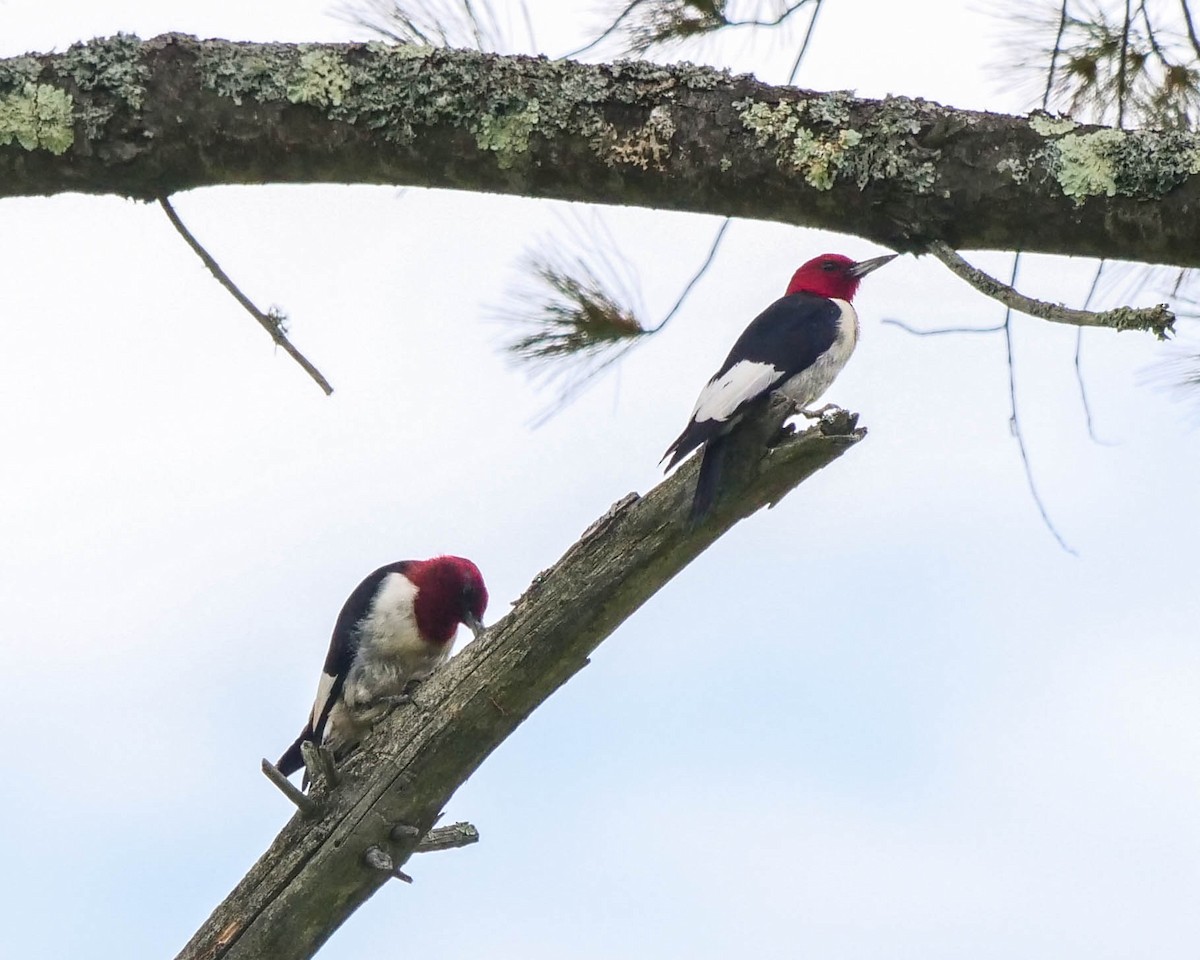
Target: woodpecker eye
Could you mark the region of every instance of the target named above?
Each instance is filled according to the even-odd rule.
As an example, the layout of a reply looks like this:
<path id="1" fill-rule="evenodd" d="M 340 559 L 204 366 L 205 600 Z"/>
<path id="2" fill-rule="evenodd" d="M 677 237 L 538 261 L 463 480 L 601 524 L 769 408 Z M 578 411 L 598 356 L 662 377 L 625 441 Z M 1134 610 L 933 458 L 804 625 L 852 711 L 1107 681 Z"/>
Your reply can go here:
<path id="1" fill-rule="evenodd" d="M 473 611 L 478 604 L 480 599 L 479 591 L 474 587 L 470 585 L 465 585 L 462 589 L 462 600 L 463 608 L 468 611 Z"/>
<path id="2" fill-rule="evenodd" d="M 838 269 L 838 264 L 833 261 L 824 261 L 821 266 L 821 269 L 826 272 L 832 272 Z"/>

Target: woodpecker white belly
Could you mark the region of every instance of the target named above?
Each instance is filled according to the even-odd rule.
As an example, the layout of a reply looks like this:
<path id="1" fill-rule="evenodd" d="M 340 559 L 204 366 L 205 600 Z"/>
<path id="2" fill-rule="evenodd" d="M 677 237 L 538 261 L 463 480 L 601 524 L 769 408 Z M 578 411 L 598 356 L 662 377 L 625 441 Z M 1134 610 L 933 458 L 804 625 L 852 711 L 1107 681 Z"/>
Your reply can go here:
<path id="1" fill-rule="evenodd" d="M 349 751 L 413 684 L 423 679 L 448 658 L 458 623 L 465 623 L 475 632 L 482 630 L 481 618 L 487 605 L 487 591 L 477 567 L 464 558 L 445 556 L 423 561 L 402 561 L 379 568 L 360 583 L 344 604 L 335 625 L 325 665 L 307 725 L 276 766 L 287 776 L 303 765 L 301 744 L 307 740 L 328 747 L 336 758 Z"/>

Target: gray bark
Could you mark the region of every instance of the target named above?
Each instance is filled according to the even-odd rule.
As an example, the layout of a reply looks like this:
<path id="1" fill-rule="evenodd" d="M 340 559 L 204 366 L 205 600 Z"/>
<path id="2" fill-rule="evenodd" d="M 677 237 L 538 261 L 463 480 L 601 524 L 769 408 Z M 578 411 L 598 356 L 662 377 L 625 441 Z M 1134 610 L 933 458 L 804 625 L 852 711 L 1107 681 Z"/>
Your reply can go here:
<path id="1" fill-rule="evenodd" d="M 674 209 L 787 222 L 859 235 L 898 250 L 922 250 L 929 240 L 943 240 L 955 248 L 996 248 L 1200 266 L 1200 139 L 1185 133 L 1126 132 L 1071 124 L 1042 115 L 1024 118 L 966 111 L 897 96 L 880 101 L 776 87 L 703 67 L 627 62 L 599 66 L 412 46 L 250 44 L 167 35 L 147 42 L 123 36 L 74 46 L 68 52 L 0 60 L 0 197 L 76 191 L 147 199 L 194 187 L 228 183 L 317 182 L 408 184 Z"/>
<path id="2" fill-rule="evenodd" d="M 418 689 L 415 706 L 402 707 L 381 722 L 340 771 L 341 782 L 331 789 L 319 781 L 312 791 L 322 810 L 309 820 L 298 813 L 179 955 L 179 960 L 293 960 L 310 957 L 349 915 L 389 879 L 388 870 L 402 866 L 455 791 L 479 765 L 539 704 L 587 663 L 587 656 L 643 603 L 736 522 L 780 498 L 813 473 L 834 460 L 865 435 L 852 416 L 841 412 L 796 436 L 778 433 L 786 411 L 776 405 L 765 416 L 745 425 L 731 440 L 721 497 L 704 523 L 691 528 L 686 520 L 696 473 L 695 458 L 645 496 L 627 495 L 591 527 L 554 566 L 539 575 L 509 613 Z"/>

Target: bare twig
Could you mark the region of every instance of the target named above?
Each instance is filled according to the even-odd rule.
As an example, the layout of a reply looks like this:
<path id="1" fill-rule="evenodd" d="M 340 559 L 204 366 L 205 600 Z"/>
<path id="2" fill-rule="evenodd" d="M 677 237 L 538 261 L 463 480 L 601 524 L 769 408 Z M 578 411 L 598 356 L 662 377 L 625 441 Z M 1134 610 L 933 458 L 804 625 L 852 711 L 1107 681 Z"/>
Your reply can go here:
<path id="1" fill-rule="evenodd" d="M 261 762 L 261 770 L 267 777 L 301 812 L 307 818 L 314 818 L 320 815 L 322 808 L 318 802 L 291 783 L 277 767 L 264 757 Z"/>
<path id="2" fill-rule="evenodd" d="M 475 826 L 467 822 L 460 822 L 442 827 L 435 827 L 419 840 L 414 852 L 418 853 L 433 852 L 458 848 L 477 843 L 480 838 L 479 832 Z"/>
<path id="3" fill-rule="evenodd" d="M 1128 62 L 1130 31 L 1132 24 L 1131 0 L 1125 0 L 1124 7 L 1124 17 L 1121 36 L 1120 52 L 1118 62 L 1117 85 L 1117 113 L 1116 124 L 1119 128 L 1124 126 L 1125 109 L 1128 90 Z"/>
<path id="4" fill-rule="evenodd" d="M 1113 444 L 1099 438 L 1094 429 L 1093 418 L 1081 365 L 1081 353 L 1083 338 L 1083 327 L 1079 327 L 1077 331 L 1074 359 L 1074 368 L 1089 437 L 1095 443 L 1109 446 Z M 1098 289 L 1107 261 L 1101 260 L 1098 265 L 1083 306 L 1085 310 L 1089 308 Z"/>
<path id="5" fill-rule="evenodd" d="M 971 265 L 942 240 L 928 242 L 926 249 L 962 279 L 984 294 L 1003 303 L 1008 310 L 1015 310 L 1049 321 L 1078 326 L 1106 327 L 1118 330 L 1134 329 L 1154 332 L 1162 340 L 1173 331 L 1175 317 L 1165 304 L 1144 308 L 1125 307 L 1097 312 L 1076 309 L 1035 299 L 1027 296 Z"/>
<path id="6" fill-rule="evenodd" d="M 275 310 L 265 314 L 255 306 L 227 275 L 215 260 L 184 225 L 167 197 L 159 196 L 159 203 L 171 223 L 216 279 L 270 335 L 275 343 L 297 362 L 328 396 L 334 389 L 316 367 L 290 342 L 283 328 L 284 317 Z"/>
<path id="7" fill-rule="evenodd" d="M 711 266 L 729 226 L 732 221 L 732 217 L 726 217 L 715 235 L 709 251 L 698 270 L 686 285 L 675 303 L 665 316 L 655 327 L 648 329 L 648 333 L 657 333 L 665 327 L 681 308 L 696 285 L 703 277 Z"/>
<path id="8" fill-rule="evenodd" d="M 788 81 L 789 86 L 794 83 L 804 57 L 810 44 L 818 17 L 821 11 L 824 0 L 816 0 L 814 8 L 802 42 L 789 74 Z"/>
<path id="9" fill-rule="evenodd" d="M 1010 400 L 1010 429 L 1017 443 L 1029 490 L 1045 525 L 1063 550 L 1077 557 L 1077 552 L 1068 545 L 1052 521 L 1037 488 L 1026 449 L 1018 415 L 1016 398 L 1015 371 L 1011 324 L 1013 307 L 1006 304 L 1003 328 L 1005 336 Z M 1016 283 L 1020 260 L 1020 252 L 1014 255 L 1010 284 L 1010 289 Z"/>
<path id="10" fill-rule="evenodd" d="M 1051 52 L 1051 56 L 1041 106 L 1042 110 L 1048 110 L 1049 103 L 1056 71 L 1058 57 L 1062 52 L 1061 45 L 1068 18 L 1068 6 L 1069 0 L 1062 0 L 1057 33 Z"/>
<path id="11" fill-rule="evenodd" d="M 894 325 L 913 335 L 922 336 L 932 336 L 963 333 L 971 334 L 980 333 L 992 333 L 999 332 L 1005 329 L 1004 324 L 988 327 L 951 327 L 927 329 L 922 329 L 914 327 L 901 320 L 893 318 L 884 318 L 881 322 L 885 325 Z"/>

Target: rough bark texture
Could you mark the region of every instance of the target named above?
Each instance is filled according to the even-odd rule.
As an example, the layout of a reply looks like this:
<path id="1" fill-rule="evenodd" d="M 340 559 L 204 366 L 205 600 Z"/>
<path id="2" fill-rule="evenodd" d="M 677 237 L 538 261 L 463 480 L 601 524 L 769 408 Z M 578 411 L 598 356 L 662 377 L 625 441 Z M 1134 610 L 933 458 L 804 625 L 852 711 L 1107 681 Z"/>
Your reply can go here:
<path id="1" fill-rule="evenodd" d="M 1014 249 L 1200 266 L 1200 139 L 1187 133 L 1119 132 L 1039 115 L 1023 118 L 965 111 L 900 97 L 877 101 L 777 87 L 703 67 L 627 62 L 599 66 L 412 46 L 251 44 L 168 35 L 145 42 L 122 36 L 74 46 L 65 53 L 0 60 L 0 196 L 79 192 L 120 194 L 145 199 L 193 187 L 230 183 L 317 182 L 409 184 L 675 209 L 774 220 L 857 234 L 898 250 L 917 250 L 934 238 L 958 248 Z"/>
<path id="2" fill-rule="evenodd" d="M 401 708 L 385 719 L 341 771 L 341 784 L 329 791 L 319 782 L 313 791 L 324 812 L 310 820 L 297 814 L 254 867 L 181 952 L 178 960 L 263 960 L 308 958 L 359 905 L 388 880 L 387 871 L 366 864 L 365 857 L 386 867 L 403 865 L 456 789 L 533 710 L 586 663 L 588 655 L 633 612 L 734 523 L 778 499 L 862 438 L 852 416 L 841 413 L 768 449 L 768 438 L 778 439 L 785 411 L 776 407 L 741 431 L 731 443 L 721 498 L 704 524 L 689 528 L 686 519 L 695 478 L 695 458 L 643 498 L 629 494 L 597 521 L 555 566 L 538 576 L 510 613 L 419 689 L 416 706 Z"/>

